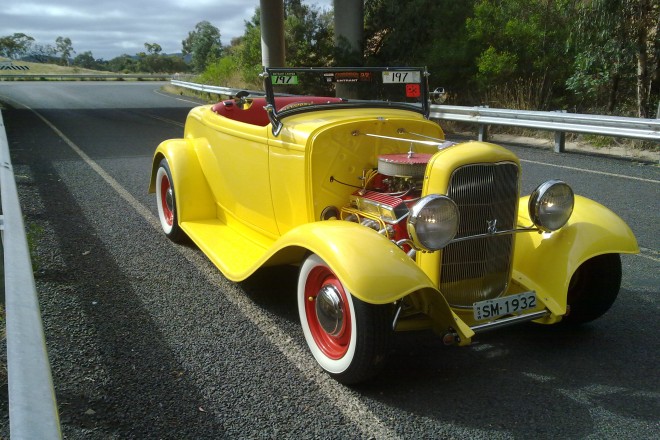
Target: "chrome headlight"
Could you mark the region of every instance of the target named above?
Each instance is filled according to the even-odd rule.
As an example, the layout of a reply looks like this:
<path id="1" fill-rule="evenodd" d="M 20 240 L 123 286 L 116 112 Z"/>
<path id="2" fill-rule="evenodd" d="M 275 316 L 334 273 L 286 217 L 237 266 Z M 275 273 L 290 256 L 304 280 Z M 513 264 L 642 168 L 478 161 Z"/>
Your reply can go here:
<path id="1" fill-rule="evenodd" d="M 551 180 L 542 184 L 535 189 L 530 196 L 528 208 L 531 220 L 540 229 L 545 232 L 551 232 L 559 229 L 566 224 L 572 213 L 574 205 L 574 193 L 569 185 L 559 180 Z"/>
<path id="2" fill-rule="evenodd" d="M 436 251 L 446 246 L 454 237 L 457 231 L 459 222 L 459 213 L 458 208 L 454 201 L 443 195 L 430 195 L 423 198 L 412 207 L 408 220 L 407 225 L 408 232 L 415 245 L 424 250 L 429 251 Z"/>

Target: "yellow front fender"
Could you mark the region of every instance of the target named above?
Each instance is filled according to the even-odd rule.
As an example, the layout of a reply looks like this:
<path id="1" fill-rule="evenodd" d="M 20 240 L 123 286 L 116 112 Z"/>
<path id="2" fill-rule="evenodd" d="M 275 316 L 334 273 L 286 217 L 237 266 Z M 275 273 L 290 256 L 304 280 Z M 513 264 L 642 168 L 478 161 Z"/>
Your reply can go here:
<path id="1" fill-rule="evenodd" d="M 378 304 L 392 303 L 405 296 L 417 292 L 426 298 L 423 312 L 432 317 L 436 331 L 445 333 L 450 328 L 458 333 L 461 345 L 469 343 L 474 332 L 452 312 L 447 302 L 428 277 L 414 261 L 404 252 L 388 239 L 372 230 L 356 223 L 341 221 L 326 221 L 306 224 L 292 230 L 276 242 L 276 247 L 286 252 L 294 248 L 304 248 L 318 255 L 328 264 L 352 295 L 367 303 Z"/>
<path id="2" fill-rule="evenodd" d="M 290 247 L 301 247 L 320 256 L 334 271 L 348 290 L 355 296 L 368 303 L 381 304 L 391 303 L 412 292 L 428 287 L 434 288 L 432 282 L 407 254 L 385 237 L 370 229 L 356 223 L 332 220 L 323 222 L 308 223 L 289 231 L 276 242 L 276 246 L 283 250 Z"/>
<path id="3" fill-rule="evenodd" d="M 633 233 L 624 221 L 609 209 L 595 201 L 576 195 L 574 211 L 568 223 L 561 229 L 550 234 L 532 233 L 517 234 L 514 255 L 513 278 L 528 288 L 536 291 L 541 298 L 550 300 L 548 305 L 554 304 L 552 312 L 561 315 L 566 312 L 566 296 L 570 279 L 579 266 L 589 259 L 599 255 L 611 253 L 638 253 L 639 249 Z M 520 199 L 519 212 L 519 225 L 531 225 L 527 212 L 528 196 Z"/>

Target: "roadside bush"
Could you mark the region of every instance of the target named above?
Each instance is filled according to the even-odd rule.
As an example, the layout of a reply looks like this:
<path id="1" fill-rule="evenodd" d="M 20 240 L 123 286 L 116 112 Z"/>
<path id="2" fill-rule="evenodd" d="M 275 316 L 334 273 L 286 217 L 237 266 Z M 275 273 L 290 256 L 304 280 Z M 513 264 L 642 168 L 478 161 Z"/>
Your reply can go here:
<path id="1" fill-rule="evenodd" d="M 243 86 L 240 73 L 238 71 L 238 64 L 234 56 L 224 56 L 208 66 L 204 72 L 199 75 L 198 82 L 205 84 L 229 87 L 237 87 L 239 88 Z"/>

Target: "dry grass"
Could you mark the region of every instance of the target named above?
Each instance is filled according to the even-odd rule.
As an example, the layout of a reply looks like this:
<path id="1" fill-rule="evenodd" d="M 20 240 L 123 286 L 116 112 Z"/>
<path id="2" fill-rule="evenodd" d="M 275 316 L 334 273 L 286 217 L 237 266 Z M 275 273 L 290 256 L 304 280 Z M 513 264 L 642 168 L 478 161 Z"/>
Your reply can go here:
<path id="1" fill-rule="evenodd" d="M 37 74 L 75 74 L 82 73 L 99 74 L 108 73 L 110 72 L 105 72 L 77 67 L 59 66 L 60 65 L 17 61 L 13 61 L 12 65 L 19 66 L 25 66 L 29 67 L 29 70 L 4 70 L 0 71 L 1 75 L 14 75 Z M 8 61 L 8 60 L 0 57 L 0 62 Z"/>

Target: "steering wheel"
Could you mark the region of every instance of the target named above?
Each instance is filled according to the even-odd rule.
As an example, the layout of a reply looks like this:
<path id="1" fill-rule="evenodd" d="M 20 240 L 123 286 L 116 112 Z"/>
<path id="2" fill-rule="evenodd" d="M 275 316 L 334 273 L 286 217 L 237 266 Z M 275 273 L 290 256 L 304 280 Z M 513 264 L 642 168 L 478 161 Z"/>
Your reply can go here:
<path id="1" fill-rule="evenodd" d="M 242 90 L 237 93 L 236 92 L 235 98 L 234 100 L 237 106 L 238 107 L 243 110 L 246 110 L 250 108 L 252 104 L 252 99 L 246 98 L 251 94 L 247 91 Z"/>

